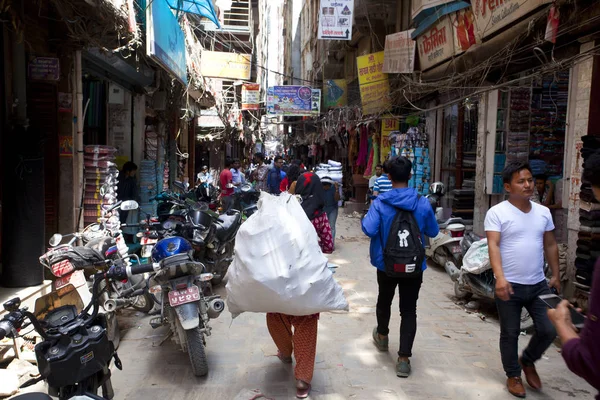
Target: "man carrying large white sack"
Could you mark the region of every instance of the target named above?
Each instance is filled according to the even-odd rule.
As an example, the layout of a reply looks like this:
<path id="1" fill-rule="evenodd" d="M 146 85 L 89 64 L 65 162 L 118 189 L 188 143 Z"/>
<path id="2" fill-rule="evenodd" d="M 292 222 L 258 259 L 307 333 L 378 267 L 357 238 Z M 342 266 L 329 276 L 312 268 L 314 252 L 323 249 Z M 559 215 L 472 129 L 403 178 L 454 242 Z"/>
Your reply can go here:
<path id="1" fill-rule="evenodd" d="M 256 312 L 266 312 L 268 329 L 278 349 L 278 358 L 285 363 L 292 363 L 294 357 L 296 362 L 295 371 L 297 398 L 306 398 L 310 393 L 315 361 L 319 312 L 349 309 L 341 288 L 327 267 L 327 260 L 323 253 L 330 253 L 332 248 L 331 231 L 323 209 L 324 205 L 323 187 L 318 176 L 312 173 L 305 173 L 298 178 L 295 193 L 301 197 L 302 206 L 295 197 L 285 193 L 278 197 L 262 193 L 258 210 L 241 228 L 236 239 L 235 258 L 228 274 L 228 308 L 234 317 L 245 311 Z"/>

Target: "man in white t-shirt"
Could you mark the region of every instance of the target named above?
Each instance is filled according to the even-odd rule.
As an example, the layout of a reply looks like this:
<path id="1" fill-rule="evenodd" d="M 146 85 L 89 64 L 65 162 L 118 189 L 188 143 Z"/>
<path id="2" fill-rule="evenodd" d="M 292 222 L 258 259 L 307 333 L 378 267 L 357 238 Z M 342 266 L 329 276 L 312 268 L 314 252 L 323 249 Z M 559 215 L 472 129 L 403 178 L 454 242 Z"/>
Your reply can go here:
<path id="1" fill-rule="evenodd" d="M 552 217 L 548 208 L 530 201 L 535 187 L 535 183 L 529 165 L 521 162 L 508 163 L 503 172 L 504 189 L 509 193 L 509 199 L 491 208 L 485 217 L 485 228 L 488 241 L 490 261 L 496 280 L 495 293 L 501 328 L 500 341 L 500 349 L 503 366 L 507 376 L 507 387 L 510 393 L 518 397 L 525 397 L 526 393 L 521 378 L 521 371 L 524 371 L 528 383 L 533 389 L 540 390 L 542 385 L 534 365 L 551 344 L 556 336 L 555 330 L 548 318 L 546 305 L 537 296 L 550 293 L 549 285 L 560 292 L 558 247 L 553 233 L 554 227 Z M 518 341 L 520 333 L 521 313 L 524 306 L 534 321 L 536 331 L 522 355 L 518 357 Z M 544 271 L 544 251 L 552 272 L 550 283 L 546 282 Z"/>

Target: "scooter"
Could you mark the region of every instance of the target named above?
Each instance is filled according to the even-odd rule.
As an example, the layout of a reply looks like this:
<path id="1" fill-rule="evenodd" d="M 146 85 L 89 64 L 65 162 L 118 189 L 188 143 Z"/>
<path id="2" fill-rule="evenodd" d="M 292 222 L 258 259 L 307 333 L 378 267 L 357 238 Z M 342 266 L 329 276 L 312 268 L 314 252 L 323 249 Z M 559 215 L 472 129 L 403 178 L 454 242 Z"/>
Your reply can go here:
<path id="1" fill-rule="evenodd" d="M 430 185 L 430 193 L 425 197 L 429 200 L 437 219 L 440 231 L 436 237 L 428 239 L 428 243 L 425 249 L 425 256 L 437 264 L 443 266 L 450 260 L 456 261 L 462 257 L 462 252 L 460 243 L 466 229 L 465 224 L 462 218 L 452 217 L 443 222 L 443 209 L 441 206 L 441 199 L 445 192 L 443 183 L 439 182 L 435 182 Z"/>

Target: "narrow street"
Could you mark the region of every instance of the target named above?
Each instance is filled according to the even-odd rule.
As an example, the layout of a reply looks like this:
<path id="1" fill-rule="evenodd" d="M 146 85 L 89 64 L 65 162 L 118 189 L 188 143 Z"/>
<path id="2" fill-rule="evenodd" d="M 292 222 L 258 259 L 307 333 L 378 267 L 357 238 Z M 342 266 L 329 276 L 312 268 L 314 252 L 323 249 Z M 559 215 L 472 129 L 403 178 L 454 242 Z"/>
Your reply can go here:
<path id="1" fill-rule="evenodd" d="M 418 306 L 418 330 L 412 361 L 413 373 L 409 379 L 398 379 L 394 373 L 398 336 L 390 334 L 390 353 L 379 353 L 371 343 L 371 333 L 375 323 L 375 307 L 377 292 L 375 273 L 368 260 L 368 240 L 360 230 L 359 219 L 339 215 L 337 249 L 330 259 L 340 265 L 335 276 L 343 287 L 350 304 L 350 313 L 324 313 L 320 318 L 316 366 L 311 399 L 512 399 L 506 389 L 498 347 L 499 327 L 493 306 L 487 305 L 484 320 L 476 313 L 469 313 L 452 298 L 452 282 L 441 268 L 432 265 L 426 272 Z M 227 311 L 218 319 L 212 321 L 213 331 L 207 346 L 210 371 L 206 378 L 196 378 L 191 373 L 188 357 L 170 339 L 161 344 L 167 329 L 152 330 L 148 324 L 149 318 L 127 310 L 121 317 L 122 339 L 118 352 L 123 362 L 123 371 L 113 370 L 113 383 L 117 399 L 225 399 L 250 400 L 260 394 L 272 399 L 292 399 L 295 394 L 292 366 L 283 364 L 276 358 L 276 349 L 268 333 L 264 314 L 243 314 L 233 321 Z M 557 348 L 552 346 L 537 366 L 545 388 L 539 394 L 528 388 L 528 399 L 593 399 L 594 390 L 585 382 L 568 371 Z M 392 312 L 391 332 L 397 332 L 399 325 L 398 312 Z M 526 344 L 530 336 L 521 336 L 521 345 Z M 397 297 L 393 307 L 397 310 Z"/>

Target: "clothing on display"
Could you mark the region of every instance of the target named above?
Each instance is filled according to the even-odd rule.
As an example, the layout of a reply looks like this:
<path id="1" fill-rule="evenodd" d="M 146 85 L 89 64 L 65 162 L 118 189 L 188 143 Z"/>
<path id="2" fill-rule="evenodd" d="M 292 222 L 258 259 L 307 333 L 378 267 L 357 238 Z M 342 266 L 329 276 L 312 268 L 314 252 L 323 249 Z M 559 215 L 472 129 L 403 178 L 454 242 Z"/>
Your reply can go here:
<path id="1" fill-rule="evenodd" d="M 114 176 L 118 176 L 118 170 L 114 161 L 117 149 L 109 146 L 95 145 L 90 145 L 84 147 L 84 163 L 85 167 L 84 172 L 85 179 L 84 206 L 84 222 L 86 225 L 98 222 L 98 218 L 102 217 L 102 205 L 109 206 L 114 204 L 114 199 L 104 199 L 100 194 L 101 187 L 109 182 L 114 184 Z"/>
<path id="2" fill-rule="evenodd" d="M 409 127 L 406 133 L 392 132 L 390 135 L 390 142 L 392 146 L 391 157 L 403 156 L 409 159 L 413 165 L 412 175 L 408 183 L 408 187 L 415 188 L 420 195 L 425 195 L 429 194 L 429 189 L 431 176 L 430 161 L 430 155 L 428 145 L 428 136 L 424 130 L 419 127 Z"/>

